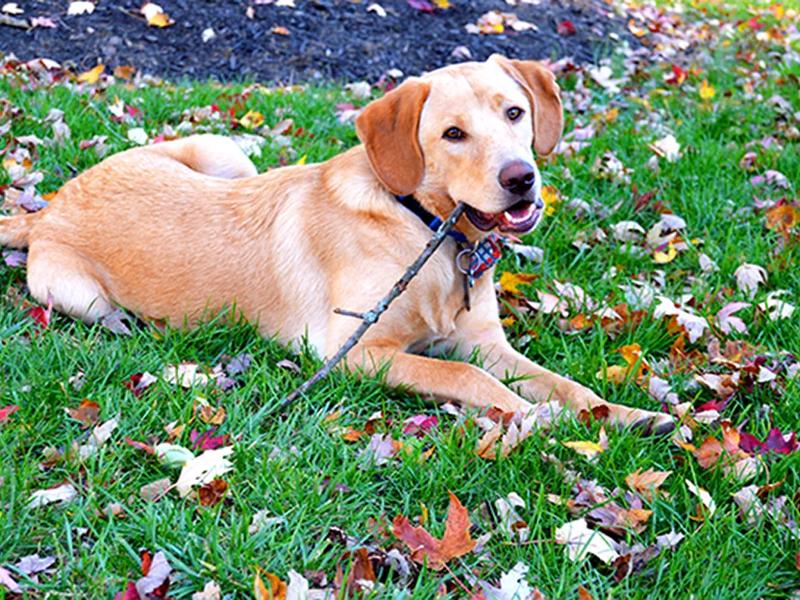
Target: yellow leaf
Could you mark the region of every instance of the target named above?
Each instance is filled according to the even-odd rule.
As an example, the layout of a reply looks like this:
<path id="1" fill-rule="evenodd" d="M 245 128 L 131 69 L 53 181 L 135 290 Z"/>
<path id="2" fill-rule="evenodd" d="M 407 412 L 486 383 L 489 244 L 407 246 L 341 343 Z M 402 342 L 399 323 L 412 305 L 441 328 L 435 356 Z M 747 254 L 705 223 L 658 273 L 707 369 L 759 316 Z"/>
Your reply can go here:
<path id="1" fill-rule="evenodd" d="M 433 4 L 437 7 L 441 9 L 447 9 L 451 6 L 449 0 L 433 0 Z"/>
<path id="2" fill-rule="evenodd" d="M 545 215 L 554 215 L 557 205 L 560 201 L 557 188 L 551 185 L 547 185 L 542 187 L 541 193 L 542 199 L 545 205 Z"/>
<path id="3" fill-rule="evenodd" d="M 715 88 L 709 84 L 707 80 L 703 80 L 700 86 L 699 93 L 702 100 L 707 101 L 713 99 L 715 95 Z"/>
<path id="4" fill-rule="evenodd" d="M 589 441 L 569 441 L 567 442 L 563 442 L 563 445 L 576 451 L 577 453 L 590 459 L 594 458 L 605 450 L 600 444 Z"/>
<path id="5" fill-rule="evenodd" d="M 79 83 L 95 84 L 104 71 L 105 67 L 102 63 L 92 69 L 84 72 L 79 75 L 77 79 Z"/>
<path id="6" fill-rule="evenodd" d="M 145 18 L 149 26 L 163 28 L 170 26 L 174 23 L 170 18 L 163 10 L 161 6 L 152 2 L 147 2 L 141 7 L 140 11 Z"/>
<path id="7" fill-rule="evenodd" d="M 518 286 L 529 283 L 535 279 L 537 275 L 524 273 L 518 273 L 504 272 L 501 274 L 500 283 L 501 289 L 506 292 L 517 295 L 521 295 L 522 293 Z"/>
<path id="8" fill-rule="evenodd" d="M 509 315 L 501 320 L 501 324 L 505 327 L 509 327 L 513 326 L 516 322 L 516 320 L 514 316 L 513 315 Z"/>
<path id="9" fill-rule="evenodd" d="M 624 383 L 628 375 L 629 371 L 627 367 L 616 365 L 608 367 L 605 372 L 602 369 L 596 373 L 596 378 L 602 380 L 606 377 L 609 382 L 617 384 L 621 384 Z"/>
<path id="10" fill-rule="evenodd" d="M 670 242 L 667 247 L 666 252 L 662 251 L 655 251 L 653 255 L 653 259 L 655 263 L 660 264 L 666 264 L 671 262 L 675 259 L 677 255 L 677 251 L 672 242 Z"/>
<path id="11" fill-rule="evenodd" d="M 297 160 L 295 164 L 298 165 L 305 165 L 307 160 L 307 155 L 303 155 L 300 159 Z"/>
<path id="12" fill-rule="evenodd" d="M 249 129 L 253 129 L 261 126 L 264 122 L 264 116 L 260 112 L 251 110 L 246 113 L 240 120 L 240 124 Z"/>

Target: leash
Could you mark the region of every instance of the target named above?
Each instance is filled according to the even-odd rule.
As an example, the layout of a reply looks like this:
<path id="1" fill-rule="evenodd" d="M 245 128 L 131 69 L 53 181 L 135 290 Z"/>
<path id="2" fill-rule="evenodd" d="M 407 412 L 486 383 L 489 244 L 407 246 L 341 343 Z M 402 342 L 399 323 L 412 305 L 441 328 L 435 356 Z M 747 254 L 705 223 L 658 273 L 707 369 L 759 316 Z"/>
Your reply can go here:
<path id="1" fill-rule="evenodd" d="M 463 274 L 464 304 L 467 311 L 471 310 L 470 290 L 474 285 L 476 280 L 493 267 L 501 259 L 504 242 L 502 237 L 494 233 L 490 233 L 480 242 L 473 245 L 462 232 L 452 229 L 447 232 L 447 236 L 452 238 L 456 242 L 458 250 L 455 260 L 456 269 Z M 413 195 L 394 195 L 398 202 L 418 217 L 431 231 L 437 231 L 442 224 L 442 220 L 425 209 Z"/>

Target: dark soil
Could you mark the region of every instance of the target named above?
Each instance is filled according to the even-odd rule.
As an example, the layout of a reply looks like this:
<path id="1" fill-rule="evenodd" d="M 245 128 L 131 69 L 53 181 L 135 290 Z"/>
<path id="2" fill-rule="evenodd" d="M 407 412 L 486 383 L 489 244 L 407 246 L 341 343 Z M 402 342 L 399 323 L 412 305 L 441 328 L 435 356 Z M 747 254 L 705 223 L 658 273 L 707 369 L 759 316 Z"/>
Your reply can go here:
<path id="1" fill-rule="evenodd" d="M 610 8 L 601 0 L 560 1 L 544 0 L 537 6 L 521 3 L 514 8 L 502 0 L 451 0 L 451 8 L 428 14 L 411 8 L 405 0 L 379 0 L 388 14 L 384 19 L 366 10 L 372 0 L 296 0 L 297 9 L 254 4 L 255 0 L 156 0 L 176 23 L 165 29 L 149 27 L 139 13 L 142 0 L 99 0 L 92 15 L 66 16 L 68 0 L 17 0 L 25 12 L 20 18 L 48 16 L 58 24 L 54 29 L 38 27 L 29 31 L 0 24 L 0 51 L 25 59 L 47 57 L 86 70 L 100 61 L 108 66 L 131 65 L 142 71 L 159 76 L 229 80 L 252 79 L 289 83 L 324 78 L 342 80 L 377 79 L 389 69 L 398 68 L 406 74 L 415 74 L 463 59 L 452 56 L 458 46 L 468 47 L 473 59 L 482 60 L 495 51 L 517 58 L 557 58 L 569 56 L 582 61 L 607 53 L 616 35 L 628 38 L 624 23 L 610 14 Z M 516 13 L 520 19 L 535 23 L 540 31 L 487 35 L 468 34 L 464 28 L 490 9 Z M 574 25 L 574 35 L 559 35 L 556 27 L 566 19 Z M 211 26 L 217 36 L 206 43 L 202 39 L 202 32 Z M 274 27 L 287 28 L 289 36 L 272 33 Z M 254 17 L 249 19 L 245 13 L 251 4 Z"/>

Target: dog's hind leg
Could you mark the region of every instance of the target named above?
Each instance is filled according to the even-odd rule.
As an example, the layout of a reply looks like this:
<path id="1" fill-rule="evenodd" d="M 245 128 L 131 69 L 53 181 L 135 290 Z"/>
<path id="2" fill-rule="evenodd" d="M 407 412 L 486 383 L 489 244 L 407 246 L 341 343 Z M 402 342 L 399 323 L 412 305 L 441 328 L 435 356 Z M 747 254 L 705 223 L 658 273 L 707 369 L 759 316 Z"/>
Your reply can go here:
<path id="1" fill-rule="evenodd" d="M 243 178 L 257 175 L 257 171 L 252 162 L 233 139 L 224 136 L 209 134 L 203 134 L 154 145 L 147 148 L 148 151 L 164 154 L 182 163 L 191 169 L 212 176 L 229 179 Z"/>
<path id="2" fill-rule="evenodd" d="M 51 301 L 57 310 L 88 323 L 93 323 L 112 312 L 114 308 L 92 265 L 74 250 L 66 245 L 44 240 L 32 242 L 29 251 L 27 273 L 27 282 L 32 296 L 42 304 L 47 304 Z"/>

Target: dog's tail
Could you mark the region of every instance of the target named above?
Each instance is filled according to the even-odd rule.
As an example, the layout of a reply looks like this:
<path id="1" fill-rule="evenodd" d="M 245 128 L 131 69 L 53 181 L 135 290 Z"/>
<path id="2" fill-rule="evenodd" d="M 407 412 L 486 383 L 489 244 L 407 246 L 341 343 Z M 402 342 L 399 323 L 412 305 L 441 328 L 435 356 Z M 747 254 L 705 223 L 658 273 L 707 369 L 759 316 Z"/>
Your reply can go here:
<path id="1" fill-rule="evenodd" d="M 29 234 L 34 224 L 39 218 L 39 213 L 29 213 L 25 214 L 7 217 L 0 216 L 0 246 L 15 248 L 26 248 L 29 244 Z"/>

